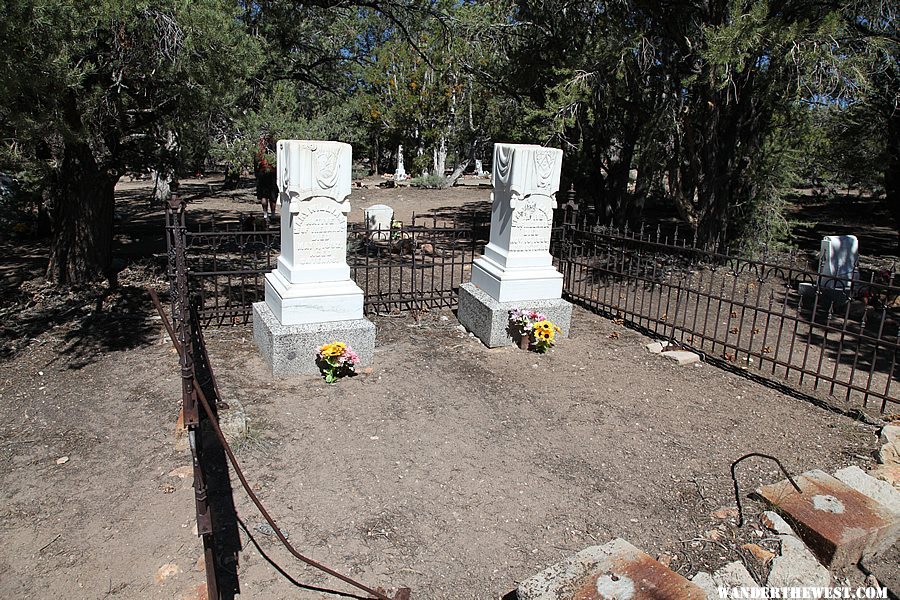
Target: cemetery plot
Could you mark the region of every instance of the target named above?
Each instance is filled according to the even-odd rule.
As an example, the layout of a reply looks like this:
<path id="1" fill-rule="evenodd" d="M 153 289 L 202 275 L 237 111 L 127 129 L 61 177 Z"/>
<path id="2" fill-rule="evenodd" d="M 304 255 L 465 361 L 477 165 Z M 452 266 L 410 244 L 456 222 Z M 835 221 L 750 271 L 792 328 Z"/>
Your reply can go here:
<path id="1" fill-rule="evenodd" d="M 732 550 L 759 529 L 738 529 L 726 515 L 734 505 L 727 465 L 740 454 L 761 449 L 779 457 L 793 472 L 868 464 L 875 447 L 872 427 L 790 398 L 780 391 L 708 366 L 677 367 L 643 352 L 647 339 L 622 325 L 608 305 L 627 312 L 654 302 L 642 323 L 669 337 L 674 314 L 684 323 L 702 322 L 695 294 L 686 305 L 687 288 L 721 295 L 721 278 L 728 272 L 720 315 L 739 327 L 742 347 L 754 328 L 750 305 L 779 300 L 783 282 L 768 278 L 759 290 L 756 275 L 724 263 L 677 261 L 671 249 L 625 251 L 613 242 L 588 253 L 586 235 L 571 252 L 570 293 L 592 299 L 594 312 L 576 308 L 574 335 L 546 356 L 509 349 L 490 350 L 460 330 L 451 311 L 433 311 L 417 319 L 377 318 L 379 351 L 374 370 L 331 387 L 312 377 L 273 382 L 245 326 L 207 329 L 207 340 L 229 411 L 242 407 L 250 424 L 248 437 L 235 445 L 250 481 L 297 547 L 368 582 L 407 585 L 428 598 L 499 597 L 515 589 L 518 582 L 582 548 L 621 536 L 655 556 L 666 555 L 675 571 L 684 575 L 721 567 L 724 544 Z M 2 597 L 202 598 L 202 548 L 194 531 L 194 497 L 186 439 L 173 433 L 182 386 L 177 359 L 130 268 L 120 274 L 120 285 L 134 294 L 135 306 L 113 305 L 113 324 L 128 314 L 147 327 L 140 336 L 128 325 L 123 345 L 85 344 L 90 319 L 50 320 L 30 304 L 17 310 L 9 320 L 47 321 L 0 365 L 3 401 L 0 405 L 0 481 L 5 489 Z M 258 259 L 263 274 L 278 252 L 277 231 L 248 232 L 268 240 L 252 252 L 254 237 L 233 226 L 225 236 L 188 236 L 203 273 L 241 269 Z M 297 589 L 273 571 L 242 534 L 240 573 L 243 598 L 320 597 L 318 592 Z M 260 546 L 303 584 L 329 587 L 334 582 L 287 560 L 245 498 L 235 493 L 239 515 Z M 859 306 L 874 314 L 875 301 L 892 307 L 895 288 L 873 274 L 872 300 L 852 304 L 850 329 Z M 740 480 L 747 489 L 780 479 L 778 471 L 758 464 Z M 210 275 L 206 299 L 226 299 L 226 275 Z M 437 247 L 480 242 L 487 236 L 478 230 L 435 242 Z M 753 347 L 765 331 L 764 313 L 758 310 Z M 411 265 L 411 255 L 385 251 L 380 260 L 403 257 Z M 710 332 L 719 349 L 726 330 Z M 676 327 L 676 338 L 687 345 L 690 336 Z M 442 224 L 413 222 L 431 231 Z M 813 344 L 807 364 L 817 362 Z"/>
<path id="2" fill-rule="evenodd" d="M 317 377 L 272 380 L 246 326 L 209 328 L 204 332 L 223 398 L 232 410 L 241 405 L 250 424 L 249 437 L 234 445 L 249 481 L 298 549 L 367 583 L 411 586 L 414 598 L 497 598 L 515 589 L 518 582 L 576 551 L 620 535 L 652 555 L 676 556 L 670 568 L 684 575 L 720 567 L 723 544 L 743 531 L 709 513 L 734 503 L 727 465 L 741 454 L 760 449 L 779 457 L 794 474 L 816 467 L 832 471 L 874 451 L 873 429 L 707 365 L 682 369 L 643 353 L 645 337 L 583 309 L 576 309 L 573 336 L 543 357 L 513 348 L 490 350 L 458 329 L 450 311 L 433 311 L 419 320 L 376 317 L 379 347 L 374 371 L 329 387 Z M 185 597 L 205 579 L 197 561 L 203 552 L 194 527 L 194 499 L 187 441 L 174 433 L 182 388 L 177 359 L 158 320 L 151 335 L 120 350 L 105 349 L 83 368 L 70 368 L 67 352 L 78 322 L 48 331 L 0 366 L 4 402 L 0 404 L 0 480 L 7 494 L 3 512 L 6 576 L 0 580 L 0 597 L 104 597 L 133 599 Z M 241 532 L 241 598 L 320 598 L 317 592 L 298 590 L 276 573 Z M 350 591 L 288 559 L 245 496 L 234 490 L 238 514 L 263 550 L 304 584 Z M 741 484 L 748 489 L 781 479 L 775 467 L 761 463 L 743 474 Z"/>
<path id="3" fill-rule="evenodd" d="M 348 228 L 347 257 L 352 279 L 364 290 L 366 313 L 388 313 L 412 309 L 456 307 L 458 285 L 468 280 L 473 259 L 483 250 L 486 230 L 462 221 L 414 216 L 411 222 L 392 229 L 385 240 L 373 235 L 372 229 L 361 223 L 351 223 Z M 191 289 L 199 302 L 199 313 L 205 324 L 223 324 L 246 323 L 250 318 L 250 304 L 263 300 L 264 275 L 275 267 L 280 247 L 280 232 L 274 229 L 255 229 L 252 221 L 247 232 L 238 222 L 196 226 L 197 231 L 185 231 Z"/>
<path id="4" fill-rule="evenodd" d="M 872 274 L 849 290 L 838 292 L 827 284 L 806 295 L 799 290 L 824 278 L 791 258 L 782 263 L 746 260 L 621 232 L 569 228 L 557 248 L 558 262 L 566 278 L 565 289 L 571 298 L 671 342 L 703 353 L 708 359 L 765 376 L 786 380 L 795 386 L 840 397 L 849 407 L 871 405 L 882 412 L 891 412 L 898 404 L 897 379 L 898 326 L 900 311 L 894 300 L 900 290 Z"/>

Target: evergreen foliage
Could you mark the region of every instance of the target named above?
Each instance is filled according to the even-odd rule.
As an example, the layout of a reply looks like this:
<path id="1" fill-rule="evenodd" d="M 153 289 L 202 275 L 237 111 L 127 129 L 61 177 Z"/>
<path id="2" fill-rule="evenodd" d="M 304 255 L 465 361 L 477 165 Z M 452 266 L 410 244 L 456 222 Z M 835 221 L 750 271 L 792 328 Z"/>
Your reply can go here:
<path id="1" fill-rule="evenodd" d="M 784 242 L 790 229 L 783 214 L 787 195 L 798 184 L 811 183 L 833 188 L 862 187 L 887 194 L 896 206 L 900 152 L 898 38 L 893 4 L 867 0 L 842 3 L 801 0 L 698 0 L 672 3 L 523 0 L 294 1 L 290 0 L 135 0 L 86 3 L 58 0 L 7 0 L 0 8 L 0 38 L 6 51 L 0 59 L 0 171 L 16 178 L 25 198 L 53 217 L 50 277 L 63 284 L 109 274 L 114 184 L 126 172 L 150 169 L 172 176 L 194 170 L 210 158 L 234 170 L 249 169 L 260 137 L 334 139 L 353 143 L 355 156 L 372 172 L 393 172 L 402 145 L 407 170 L 423 182 L 453 181 L 477 158 L 487 161 L 494 141 L 540 143 L 565 149 L 565 177 L 607 217 L 623 222 L 640 216 L 648 202 L 673 207 L 703 241 L 722 239 L 752 252 Z"/>

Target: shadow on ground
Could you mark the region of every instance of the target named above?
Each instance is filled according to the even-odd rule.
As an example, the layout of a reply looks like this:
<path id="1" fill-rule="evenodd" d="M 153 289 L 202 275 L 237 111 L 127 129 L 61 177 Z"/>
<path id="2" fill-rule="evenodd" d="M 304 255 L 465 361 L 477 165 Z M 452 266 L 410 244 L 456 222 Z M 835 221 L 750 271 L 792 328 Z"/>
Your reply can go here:
<path id="1" fill-rule="evenodd" d="M 51 339 L 62 340 L 65 346 L 53 362 L 65 362 L 70 369 L 79 369 L 101 358 L 107 353 L 135 348 L 149 343 L 158 330 L 148 314 L 149 299 L 143 288 L 129 286 L 120 286 L 113 290 L 105 290 L 99 294 L 91 290 L 54 289 L 47 285 L 34 291 L 31 301 L 6 311 L 8 317 L 0 329 L 0 357 L 7 359 L 15 355 L 32 343 L 44 344 Z"/>
<path id="2" fill-rule="evenodd" d="M 896 257 L 900 252 L 900 237 L 887 200 L 884 196 L 864 195 L 855 192 L 848 196 L 833 196 L 829 197 L 798 194 L 791 201 L 790 217 L 797 222 L 792 231 L 792 236 L 798 247 L 815 252 L 823 236 L 830 235 L 855 235 L 859 240 L 861 257 Z"/>
<path id="3" fill-rule="evenodd" d="M 414 225 L 433 226 L 449 226 L 462 229 L 470 229 L 474 239 L 488 241 L 490 234 L 491 202 L 477 201 L 469 202 L 459 206 L 447 206 L 433 209 L 422 215 L 416 215 Z"/>

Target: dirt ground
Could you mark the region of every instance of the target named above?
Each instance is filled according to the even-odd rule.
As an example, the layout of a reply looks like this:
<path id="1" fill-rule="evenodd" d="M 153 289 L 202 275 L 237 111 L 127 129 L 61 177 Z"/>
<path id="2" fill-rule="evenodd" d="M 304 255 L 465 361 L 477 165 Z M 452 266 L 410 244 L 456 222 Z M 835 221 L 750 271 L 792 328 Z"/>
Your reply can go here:
<path id="1" fill-rule="evenodd" d="M 709 365 L 681 367 L 644 351 L 645 337 L 601 317 L 576 308 L 570 338 L 544 357 L 512 348 L 489 350 L 458 328 L 452 311 L 427 313 L 422 319 L 375 317 L 378 334 L 374 371 L 330 386 L 315 376 L 273 380 L 255 349 L 249 325 L 212 329 L 205 333 L 224 399 L 244 408 L 252 434 L 239 444 L 238 455 L 253 487 L 301 552 L 377 587 L 411 586 L 414 598 L 502 598 L 521 580 L 585 547 L 622 537 L 653 555 L 669 554 L 672 568 L 688 576 L 738 558 L 735 548 L 749 539 L 769 543 L 755 519 L 739 530 L 733 512 L 711 514 L 734 503 L 729 468 L 734 459 L 753 451 L 775 455 L 793 472 L 870 464 L 876 444 L 873 427 L 828 412 Z M 33 278 L 41 252 L 37 246 L 22 256 L 37 256 L 35 269 L 22 261 L 5 270 L 5 359 L 0 365 L 0 532 L 0 598 L 195 598 L 205 579 L 194 513 L 188 450 L 176 442 L 175 425 L 181 393 L 178 361 L 140 285 L 166 286 L 153 267 L 163 249 L 161 212 L 144 207 L 142 187 L 123 185 L 118 252 L 132 263 L 122 274 L 122 288 L 93 303 L 50 291 Z M 241 532 L 240 598 L 332 598 L 336 595 L 296 587 L 276 573 Z M 234 480 L 236 510 L 262 548 L 302 584 L 350 593 L 352 589 L 295 562 L 260 525 L 264 523 Z M 419 209 L 455 207 L 486 200 L 489 191 L 475 188 L 443 192 L 399 191 L 396 219 Z M 196 198 L 191 211 L 224 212 L 238 206 L 253 210 L 252 189 L 241 189 L 231 198 Z M 743 491 L 783 478 L 773 465 L 754 459 L 739 467 Z M 398 190 L 362 189 L 351 219 L 365 206 L 386 201 Z M 748 517 L 760 509 L 749 502 Z"/>
<path id="2" fill-rule="evenodd" d="M 364 222 L 364 208 L 377 204 L 386 204 L 394 208 L 394 220 L 409 223 L 413 214 L 431 214 L 445 217 L 461 207 L 476 207 L 489 210 L 490 188 L 489 179 L 465 176 L 457 187 L 440 190 L 411 188 L 404 184 L 397 188 L 378 187 L 386 181 L 376 176 L 356 181 L 350 195 L 351 211 L 347 218 L 351 222 Z M 222 179 L 214 176 L 207 179 L 190 179 L 182 182 L 180 192 L 189 202 L 188 210 L 190 217 L 197 220 L 222 219 L 237 219 L 236 215 L 262 215 L 262 210 L 255 197 L 253 182 L 245 179 L 236 190 L 222 190 Z M 122 195 L 127 194 L 133 197 L 145 196 L 148 186 L 147 181 L 122 182 L 117 188 Z"/>

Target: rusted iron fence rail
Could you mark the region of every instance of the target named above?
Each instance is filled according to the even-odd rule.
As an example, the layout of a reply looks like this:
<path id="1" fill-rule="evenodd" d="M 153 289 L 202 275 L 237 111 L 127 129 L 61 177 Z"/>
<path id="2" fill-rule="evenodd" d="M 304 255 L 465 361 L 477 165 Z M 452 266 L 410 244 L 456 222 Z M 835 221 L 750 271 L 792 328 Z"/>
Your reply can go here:
<path id="1" fill-rule="evenodd" d="M 769 379 L 777 379 L 801 391 L 823 391 L 851 405 L 876 406 L 883 413 L 900 405 L 896 385 L 900 288 L 895 286 L 893 273 L 862 271 L 860 279 L 847 286 L 839 280 L 820 277 L 804 258 L 789 254 L 755 260 L 732 256 L 717 247 L 699 248 L 692 240 L 664 235 L 657 229 L 627 230 L 593 224 L 590 220 L 569 218 L 556 231 L 553 253 L 564 278 L 564 290 L 569 299 L 595 311 L 626 322 L 673 345 L 687 348 Z"/>
<path id="2" fill-rule="evenodd" d="M 204 347 L 197 348 L 202 337 L 196 315 L 191 309 L 188 276 L 188 261 L 184 243 L 186 231 L 184 205 L 174 194 L 166 207 L 167 236 L 172 323 L 164 319 L 167 330 L 178 352 L 182 382 L 182 421 L 187 433 L 192 460 L 197 530 L 203 543 L 208 596 L 209 600 L 222 600 L 234 597 L 239 591 L 238 581 L 229 573 L 236 573 L 239 543 L 235 545 L 236 527 L 229 527 L 224 513 L 233 511 L 228 477 L 215 477 L 222 470 L 214 468 L 219 450 L 208 436 L 209 420 L 199 408 L 198 392 L 210 384 L 209 379 L 198 377 L 209 363 Z M 162 317 L 164 312 L 156 294 L 152 292 L 152 299 Z M 210 389 L 214 402 L 218 402 L 218 391 Z"/>
<path id="3" fill-rule="evenodd" d="M 374 230 L 356 222 L 348 227 L 347 258 L 353 280 L 363 289 L 367 314 L 456 307 L 458 286 L 467 280 L 472 261 L 481 253 L 488 230 L 474 223 L 472 219 L 441 219 L 414 215 L 411 222 L 388 230 Z M 280 232 L 251 221 L 245 222 L 198 224 L 193 230 L 183 229 L 173 232 L 183 236 L 189 268 L 188 277 L 191 292 L 196 299 L 201 320 L 206 324 L 235 324 L 249 322 L 252 313 L 251 304 L 264 299 L 264 275 L 275 268 L 280 248 Z"/>

